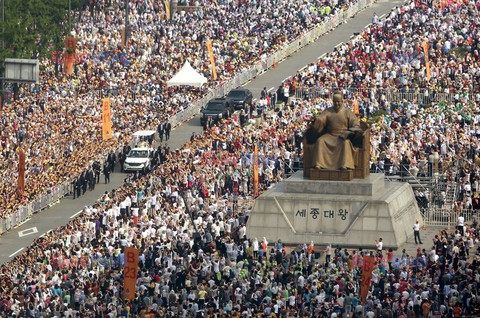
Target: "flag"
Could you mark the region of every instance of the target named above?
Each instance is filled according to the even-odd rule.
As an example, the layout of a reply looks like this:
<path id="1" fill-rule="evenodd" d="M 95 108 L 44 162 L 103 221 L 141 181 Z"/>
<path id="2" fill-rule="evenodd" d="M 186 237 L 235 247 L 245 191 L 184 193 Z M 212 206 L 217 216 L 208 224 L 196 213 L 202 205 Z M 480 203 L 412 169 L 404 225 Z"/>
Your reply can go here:
<path id="1" fill-rule="evenodd" d="M 18 193 L 22 196 L 24 195 L 25 179 L 25 165 L 26 157 L 24 151 L 20 148 L 19 147 L 18 154 L 19 158 L 18 169 L 18 184 L 17 182 L 18 188 Z"/>
<path id="2" fill-rule="evenodd" d="M 365 303 L 368 292 L 370 288 L 372 273 L 374 265 L 374 258 L 365 256 L 363 259 L 363 270 L 361 280 L 361 298 L 363 303 Z"/>
<path id="3" fill-rule="evenodd" d="M 124 255 L 125 262 L 124 273 L 124 295 L 125 299 L 134 300 L 135 296 L 138 268 L 139 250 L 134 248 L 126 247 Z"/>
<path id="4" fill-rule="evenodd" d="M 213 53 L 212 40 L 208 40 L 207 43 L 207 47 L 209 55 L 212 68 L 212 73 L 214 81 L 215 80 L 217 80 L 217 77 L 216 68 L 214 55 Z"/>
<path id="5" fill-rule="evenodd" d="M 426 75 L 428 80 L 430 81 L 431 77 L 431 74 L 429 60 L 428 52 L 429 46 L 427 42 L 423 42 L 422 46 L 424 51 L 425 57 Z"/>
<path id="6" fill-rule="evenodd" d="M 121 45 L 122 47 L 126 47 L 127 45 L 126 28 L 127 27 L 123 27 L 121 31 Z"/>
<path id="7" fill-rule="evenodd" d="M 257 145 L 255 145 L 254 150 L 254 156 L 253 161 L 254 159 L 254 165 L 253 184 L 254 196 L 257 197 L 259 193 L 259 184 L 258 165 L 258 149 Z"/>
<path id="8" fill-rule="evenodd" d="M 354 113 L 355 115 L 359 115 L 359 109 L 358 100 L 354 100 L 353 109 L 354 107 Z"/>
<path id="9" fill-rule="evenodd" d="M 170 6 L 170 2 L 171 1 L 168 0 L 164 1 L 164 2 L 166 14 L 166 20 L 170 20 L 171 19 Z"/>
<path id="10" fill-rule="evenodd" d="M 102 134 L 103 140 L 107 140 L 112 138 L 113 137 L 111 124 L 110 102 L 110 98 L 104 98 L 102 101 Z"/>

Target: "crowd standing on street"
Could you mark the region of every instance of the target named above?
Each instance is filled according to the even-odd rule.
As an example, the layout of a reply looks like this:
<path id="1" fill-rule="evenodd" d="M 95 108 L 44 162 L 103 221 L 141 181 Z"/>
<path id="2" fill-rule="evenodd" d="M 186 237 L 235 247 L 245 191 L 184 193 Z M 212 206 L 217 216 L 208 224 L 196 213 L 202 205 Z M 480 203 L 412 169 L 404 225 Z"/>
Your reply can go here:
<path id="1" fill-rule="evenodd" d="M 348 250 L 328 245 L 325 261 L 314 258 L 314 242 L 306 243 L 298 249 L 288 250 L 281 241 L 270 242 L 265 238 L 248 239 L 246 225 L 253 201 L 253 151 L 257 145 L 261 160 L 258 164 L 260 193 L 270 188 L 287 176 L 288 167 L 300 160 L 304 130 L 315 114 L 329 106 L 331 102 L 327 96 L 290 102 L 288 97 L 300 81 L 309 81 L 311 74 L 297 76 L 282 88 L 284 106 L 268 102 L 216 123 L 175 151 L 162 144 L 157 150 L 151 168 L 131 175 L 120 188 L 108 192 L 92 206 L 87 206 L 77 218 L 40 238 L 10 262 L 0 267 L 0 316 L 11 317 L 223 317 L 442 317 L 480 316 L 480 275 L 478 241 L 479 225 L 458 218 L 456 229 L 440 231 L 429 248 L 419 247 L 414 256 L 404 251 L 398 255 L 384 248 L 381 237 L 377 240 L 375 250 Z M 435 149 L 439 149 L 443 166 L 457 157 L 467 158 L 462 181 L 464 196 L 458 206 L 473 204 L 472 193 L 478 190 L 478 142 L 475 138 L 479 120 L 474 100 L 441 104 L 432 102 L 427 105 L 407 102 L 397 106 L 378 103 L 375 95 L 361 97 L 361 109 L 385 110 L 385 114 L 372 122 L 373 162 L 386 164 L 387 154 L 393 167 L 407 157 L 413 165 Z M 398 19 L 403 31 L 397 41 L 408 46 L 415 40 L 412 22 L 425 23 L 415 19 L 415 15 L 431 15 L 453 35 L 465 34 L 452 31 L 456 20 L 470 32 L 469 24 L 476 22 L 475 3 L 455 3 L 455 11 L 449 6 L 443 8 L 427 1 L 407 3 L 386 19 Z M 123 270 L 125 246 L 140 249 L 139 267 L 135 299 L 129 302 L 123 298 Z M 365 302 L 360 302 L 360 286 L 363 269 L 361 258 L 372 255 L 377 261 Z M 341 63 L 332 63 L 321 67 L 341 78 Z M 150 118 L 144 125 L 155 124 L 158 130 L 167 128 L 157 126 L 165 121 Z M 388 37 L 389 32 L 376 32 L 378 42 Z M 103 166 L 112 169 L 107 150 Z M 435 78 L 439 82 L 450 75 L 439 72 Z M 138 13 L 144 19 L 152 19 L 152 12 Z M 92 163 L 87 179 L 92 181 L 95 170 Z M 171 25 L 168 44 L 177 34 Z M 139 103 L 134 116 L 144 116 Z M 460 19 L 466 12 L 474 15 L 471 19 Z M 136 2 L 140 6 L 149 8 L 150 2 Z M 432 69 L 445 66 L 432 61 Z M 190 13 L 181 18 L 196 21 Z M 259 28 L 270 29 L 259 19 Z M 127 121 L 119 120 L 116 125 L 127 125 Z M 105 13 L 98 11 L 100 23 Z M 302 6 L 296 2 L 286 2 L 293 6 Z M 316 73 L 315 65 L 307 72 Z M 213 24 L 224 20 L 207 20 Z"/>
<path id="2" fill-rule="evenodd" d="M 137 130 L 156 129 L 161 122 L 165 124 L 164 136 L 167 141 L 172 128 L 168 120 L 177 113 L 191 106 L 192 102 L 206 94 L 209 89 L 222 83 L 257 62 L 265 61 L 268 55 L 277 51 L 305 32 L 326 21 L 334 14 L 355 4 L 357 0 L 269 1 L 219 1 L 203 0 L 195 2 L 203 9 L 183 12 L 174 15 L 172 20 L 165 20 L 166 12 L 162 2 L 147 0 L 129 1 L 129 38 L 126 48 L 121 45 L 125 1 L 86 1 L 71 35 L 78 38 L 76 53 L 83 58 L 74 65 L 74 76 L 67 76 L 61 70 L 62 65 L 53 60 L 41 60 L 41 84 L 21 87 L 17 100 L 8 102 L 1 111 L 0 130 L 0 218 L 15 213 L 20 204 L 32 201 L 54 187 L 78 177 L 89 169 L 94 161 L 104 162 L 110 152 L 117 154 Z M 204 88 L 185 87 L 167 87 L 166 83 L 180 68 L 187 59 L 196 70 L 211 80 Z M 101 100 L 110 96 L 114 139 L 102 142 L 101 123 Z M 11 185 L 17 179 L 18 151 L 19 146 L 26 152 L 26 179 L 24 196 L 19 196 Z M 212 39 L 218 80 L 213 81 L 206 46 L 207 39 Z"/>

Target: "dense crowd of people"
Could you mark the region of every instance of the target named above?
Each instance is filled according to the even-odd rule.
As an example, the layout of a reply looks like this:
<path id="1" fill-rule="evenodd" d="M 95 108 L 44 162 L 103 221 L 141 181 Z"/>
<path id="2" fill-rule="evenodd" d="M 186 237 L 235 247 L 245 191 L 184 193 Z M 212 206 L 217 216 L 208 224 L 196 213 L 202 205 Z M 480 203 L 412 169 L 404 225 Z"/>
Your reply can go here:
<path id="1" fill-rule="evenodd" d="M 363 257 L 372 251 L 338 249 L 327 251 L 325 263 L 316 259 L 310 246 L 288 251 L 280 242 L 269 242 L 264 238 L 249 240 L 246 236 L 246 224 L 253 199 L 252 161 L 254 144 L 258 145 L 260 157 L 259 170 L 261 192 L 285 177 L 284 162 L 300 154 L 303 130 L 316 109 L 316 103 L 297 101 L 277 112 L 270 107 L 262 114 L 263 120 L 259 123 L 253 120 L 241 127 L 238 116 L 222 121 L 174 152 L 166 153 L 161 147 L 155 155 L 163 158 L 153 171 L 128 178 L 122 187 L 104 195 L 95 205 L 87 207 L 77 219 L 35 241 L 33 245 L 11 262 L 0 267 L 0 312 L 7 317 L 128 317 L 136 315 L 154 317 L 213 317 L 217 316 L 326 317 L 354 316 L 360 317 L 454 317 L 478 315 L 479 266 L 475 248 L 479 232 L 478 224 L 465 223 L 453 233 L 443 231 L 433 240 L 431 249 L 419 249 L 416 255 L 401 254 L 394 256 L 392 251 L 376 251 L 377 265 L 372 275 L 372 284 L 365 303 L 359 300 Z M 124 247 L 134 247 L 140 250 L 136 297 L 132 302 L 122 299 Z M 205 164 L 203 160 L 211 153 L 224 157 L 234 157 L 242 159 Z"/>
<path id="2" fill-rule="evenodd" d="M 258 146 L 260 193 L 286 177 L 286 169 L 300 158 L 305 127 L 316 113 L 331 105 L 328 93 L 316 99 L 294 100 L 277 109 L 269 94 L 264 93 L 258 107 L 252 107 L 210 126 L 179 149 L 171 150 L 162 145 L 155 152 L 152 168 L 128 177 L 120 188 L 107 193 L 93 205 L 86 207 L 79 217 L 40 238 L 10 262 L 0 267 L 0 315 L 7 317 L 228 317 L 443 317 L 478 316 L 480 279 L 478 240 L 480 230 L 477 223 L 460 219 L 454 231 L 442 230 L 431 243 L 423 236 L 426 248 L 420 247 L 414 256 L 406 252 L 353 250 L 327 248 L 325 261 L 316 259 L 312 242 L 294 250 L 285 248 L 281 242 L 268 242 L 266 238 L 248 239 L 246 224 L 254 198 L 253 176 L 254 146 Z M 459 204 L 466 208 L 475 202 L 471 195 L 478 190 L 478 129 L 480 120 L 476 106 L 472 100 L 461 103 L 390 103 L 375 95 L 357 96 L 363 115 L 371 120 L 374 163 L 394 172 L 399 163 L 408 163 L 409 170 L 417 167 L 419 174 L 425 173 L 419 163 L 435 150 L 439 152 L 442 168 L 459 158 L 466 159 L 460 173 L 449 176 L 462 185 L 463 196 Z M 417 14 L 428 14 L 425 20 L 456 21 L 469 25 L 467 20 L 458 18 L 465 11 L 477 15 L 469 9 L 474 3 L 455 4 L 455 8 L 411 2 L 396 10 L 382 23 L 402 26 L 404 33 L 395 40 L 408 47 L 415 38 L 409 31 L 424 24 L 411 24 Z M 316 85 L 341 86 L 349 95 L 348 87 L 321 77 L 321 72 L 350 76 L 350 72 L 341 70 L 341 55 L 337 52 L 324 59 L 337 58 L 331 65 L 314 64 L 288 82 L 277 100 L 288 101 L 288 95 L 298 86 L 313 80 Z M 140 252 L 135 300 L 130 301 L 123 299 L 124 247 L 136 247 Z M 360 300 L 360 287 L 364 256 L 375 256 L 377 261 L 365 303 Z M 118 117 L 117 125 L 127 125 L 128 112 L 140 117 L 146 114 L 141 102 Z M 389 32 L 377 32 L 376 42 L 389 36 Z M 440 52 L 439 59 L 449 59 L 449 52 Z M 370 118 L 378 110 L 386 111 L 378 118 Z M 432 60 L 432 69 L 446 67 Z M 440 70 L 435 79 L 442 82 L 443 75 Z M 144 19 L 151 19 L 150 12 L 144 12 Z M 259 1 L 261 7 L 271 3 Z M 375 68 L 385 64 L 373 62 Z M 159 120 L 150 118 L 149 125 Z M 85 104 L 86 112 L 93 111 Z"/>
<path id="3" fill-rule="evenodd" d="M 102 1 L 88 1 L 72 33 L 78 40 L 76 51 L 81 57 L 74 66 L 74 75 L 70 77 L 61 72 L 56 51 L 54 60 L 42 60 L 41 84 L 20 89 L 18 99 L 8 104 L 1 110 L 0 143 L 0 216 L 10 215 L 23 202 L 31 201 L 52 187 L 85 173 L 94 161 L 104 161 L 110 151 L 118 152 L 136 130 L 156 127 L 203 95 L 209 87 L 201 89 L 176 87 L 167 87 L 166 83 L 187 59 L 200 72 L 211 79 L 211 72 L 205 41 L 212 38 L 218 79 L 209 83 L 210 87 L 217 85 L 265 58 L 300 35 L 356 2 L 343 0 L 285 1 L 198 1 L 199 10 L 180 12 L 167 21 L 165 9 L 162 2 L 147 0 L 129 1 L 129 18 L 128 47 L 121 47 L 124 15 L 124 1 Z M 100 98 L 112 96 L 113 140 L 102 141 Z M 17 152 L 19 145 L 25 150 L 27 159 L 25 193 L 21 198 L 11 185 L 17 177 Z"/>

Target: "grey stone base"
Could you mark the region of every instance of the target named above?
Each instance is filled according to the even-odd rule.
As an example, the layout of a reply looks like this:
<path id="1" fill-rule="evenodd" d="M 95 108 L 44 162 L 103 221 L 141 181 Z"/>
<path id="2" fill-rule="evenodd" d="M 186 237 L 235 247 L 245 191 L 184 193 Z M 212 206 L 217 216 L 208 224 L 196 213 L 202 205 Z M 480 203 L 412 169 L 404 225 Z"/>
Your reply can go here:
<path id="1" fill-rule="evenodd" d="M 366 180 L 355 179 L 351 181 L 339 181 L 303 180 L 303 172 L 301 170 L 288 179 L 278 184 L 256 199 L 254 206 L 247 224 L 247 237 L 260 239 L 265 237 L 271 242 L 281 239 L 286 244 L 300 244 L 312 241 L 316 244 L 321 245 L 331 244 L 340 246 L 361 247 L 371 247 L 378 238 L 382 237 L 385 247 L 397 248 L 407 241 L 408 237 L 413 236 L 413 225 L 417 219 L 423 223 L 411 186 L 407 183 L 384 181 L 384 174 L 372 174 Z"/>

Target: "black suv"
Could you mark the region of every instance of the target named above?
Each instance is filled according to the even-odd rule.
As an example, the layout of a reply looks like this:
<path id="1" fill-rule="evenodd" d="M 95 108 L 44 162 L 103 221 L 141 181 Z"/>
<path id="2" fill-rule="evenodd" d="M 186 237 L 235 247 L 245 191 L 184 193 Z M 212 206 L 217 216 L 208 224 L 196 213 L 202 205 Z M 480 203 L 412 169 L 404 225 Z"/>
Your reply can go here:
<path id="1" fill-rule="evenodd" d="M 212 117 L 213 121 L 217 121 L 223 118 L 228 118 L 234 111 L 232 103 L 229 99 L 223 98 L 214 99 L 210 100 L 202 111 L 201 119 L 201 123 L 203 126 L 208 117 Z"/>
<path id="2" fill-rule="evenodd" d="M 251 104 L 253 99 L 253 96 L 250 90 L 246 89 L 238 88 L 240 89 L 234 89 L 229 92 L 227 96 L 227 98 L 231 100 L 235 109 L 243 109 L 247 104 Z"/>

